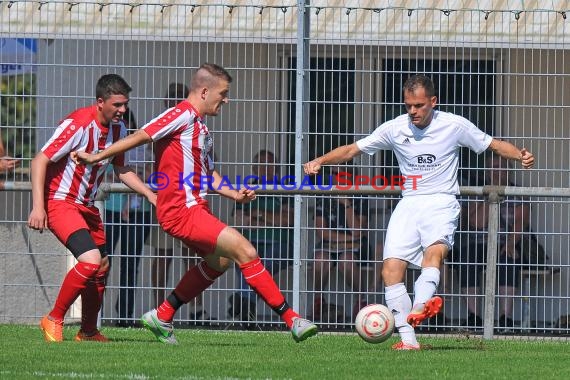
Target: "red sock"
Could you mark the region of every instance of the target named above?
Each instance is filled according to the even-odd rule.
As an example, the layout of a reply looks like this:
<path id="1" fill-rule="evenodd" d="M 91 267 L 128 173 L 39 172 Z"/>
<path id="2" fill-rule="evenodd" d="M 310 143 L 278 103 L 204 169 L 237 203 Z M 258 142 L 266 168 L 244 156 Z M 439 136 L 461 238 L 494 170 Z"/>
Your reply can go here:
<path id="1" fill-rule="evenodd" d="M 91 333 L 97 331 L 97 323 L 98 315 L 103 299 L 108 271 L 107 270 L 102 272 L 97 272 L 94 278 L 90 279 L 87 283 L 86 288 L 82 290 L 81 295 L 82 303 L 82 307 L 81 330 L 87 333 Z"/>
<path id="2" fill-rule="evenodd" d="M 195 298 L 215 282 L 216 279 L 224 273 L 220 272 L 208 267 L 205 261 L 201 261 L 200 263 L 190 268 L 181 279 L 174 290 L 176 297 L 180 300 L 181 304 L 186 304 Z M 175 305 L 178 307 L 173 307 L 173 305 L 167 301 L 164 301 L 157 310 L 157 314 L 160 319 L 169 323 L 173 318 L 176 311 L 181 305 Z"/>
<path id="3" fill-rule="evenodd" d="M 157 309 L 157 315 L 159 319 L 165 322 L 171 322 L 173 319 L 174 315 L 177 310 L 167 301 L 169 300 L 165 300 Z"/>
<path id="4" fill-rule="evenodd" d="M 300 317 L 300 315 L 294 311 L 290 306 L 281 316 L 284 321 L 289 329 L 292 327 L 294 317 L 295 318 Z"/>
<path id="5" fill-rule="evenodd" d="M 82 290 L 86 287 L 87 283 L 97 272 L 100 266 L 97 264 L 79 262 L 68 272 L 63 282 L 61 287 L 53 309 L 49 314 L 54 321 L 63 321 L 66 313 L 70 307 L 77 298 Z"/>
<path id="6" fill-rule="evenodd" d="M 293 318 L 300 316 L 290 308 L 270 273 L 265 268 L 260 258 L 258 258 L 250 262 L 240 265 L 240 268 L 245 279 L 249 286 L 274 310 L 280 315 L 287 325 L 289 327 L 291 327 Z"/>

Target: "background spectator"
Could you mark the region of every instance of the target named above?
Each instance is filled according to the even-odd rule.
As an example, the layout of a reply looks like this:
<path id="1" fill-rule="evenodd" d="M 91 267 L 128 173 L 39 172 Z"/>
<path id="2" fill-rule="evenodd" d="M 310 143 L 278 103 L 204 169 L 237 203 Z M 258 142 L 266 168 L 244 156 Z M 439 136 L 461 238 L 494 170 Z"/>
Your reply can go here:
<path id="1" fill-rule="evenodd" d="M 292 213 L 286 197 L 259 195 L 255 201 L 247 204 L 236 204 L 235 215 L 235 225 L 244 226 L 242 233 L 256 248 L 266 267 L 275 277 L 278 272 L 291 264 L 292 244 L 292 230 L 287 226 L 290 226 Z M 257 320 L 256 305 L 257 297 L 247 284 L 241 273 L 238 273 L 239 279 L 239 291 L 232 295 L 229 300 L 229 314 L 234 318 L 238 317 L 250 322 Z M 274 153 L 268 150 L 261 150 L 253 157 L 252 174 L 258 179 L 251 184 L 270 184 L 279 180 L 279 172 L 277 166 L 278 160 Z"/>
<path id="2" fill-rule="evenodd" d="M 144 243 L 150 231 L 151 213 L 151 205 L 144 198 L 137 194 L 111 193 L 105 204 L 105 227 L 107 238 L 107 252 L 111 254 L 111 259 L 115 256 L 120 256 L 120 275 L 119 280 L 120 288 L 115 307 L 118 317 L 117 326 L 127 327 L 135 325 L 133 318 L 135 299 L 135 290 L 137 283 L 139 261 L 144 248 Z M 151 155 L 145 155 L 145 147 L 138 147 L 126 153 L 128 163 L 137 173 L 143 181 L 148 177 L 150 168 L 144 162 Z M 135 118 L 130 108 L 123 118 L 128 131 L 137 130 Z M 120 237 L 120 255 L 115 254 L 115 250 Z"/>
<path id="3" fill-rule="evenodd" d="M 500 216 L 498 242 L 499 248 L 497 263 L 499 301 L 499 326 L 506 328 L 513 328 L 512 312 L 514 297 L 519 286 L 521 266 L 520 243 L 524 233 L 529 231 L 529 220 L 530 207 L 519 197 L 510 196 L 505 198 L 500 204 Z M 459 273 L 462 292 L 467 295 L 466 300 L 468 312 L 467 325 L 472 326 L 482 326 L 482 319 L 478 307 L 478 295 L 481 274 L 484 270 L 487 256 L 488 222 L 489 204 L 487 200 L 471 200 L 464 209 L 464 214 L 466 226 L 468 232 L 460 247 L 460 262 L 469 264 L 459 266 Z M 509 163 L 504 159 L 490 153 L 486 158 L 486 185 L 501 186 L 516 186 L 509 178 Z"/>
<path id="4" fill-rule="evenodd" d="M 331 269 L 336 266 L 343 276 L 345 283 L 350 286 L 357 295 L 352 311 L 353 319 L 364 303 L 361 293 L 362 283 L 360 262 L 369 260 L 370 247 L 366 230 L 368 226 L 368 220 L 367 216 L 368 206 L 367 200 L 361 197 L 357 198 L 337 197 L 317 198 L 315 217 L 315 228 L 317 232 L 317 243 L 315 248 L 313 266 L 314 270 L 313 281 L 315 296 L 313 307 L 313 320 L 323 320 L 323 310 L 330 310 L 332 305 L 328 305 L 322 293 L 323 289 L 327 286 Z M 338 183 L 339 178 L 351 178 L 354 171 L 347 167 L 341 169 L 334 167 L 331 172 L 334 184 Z"/>

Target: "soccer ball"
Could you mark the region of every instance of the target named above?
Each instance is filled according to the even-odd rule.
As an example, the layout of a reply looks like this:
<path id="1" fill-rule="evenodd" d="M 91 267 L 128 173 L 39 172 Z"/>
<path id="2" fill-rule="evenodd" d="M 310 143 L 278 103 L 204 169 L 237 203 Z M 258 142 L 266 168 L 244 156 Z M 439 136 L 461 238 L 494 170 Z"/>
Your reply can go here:
<path id="1" fill-rule="evenodd" d="M 380 343 L 388 339 L 392 335 L 395 324 L 394 316 L 386 306 L 379 304 L 371 304 L 362 308 L 358 313 L 355 320 L 355 324 L 356 330 L 360 337 L 367 342 L 372 343 Z"/>

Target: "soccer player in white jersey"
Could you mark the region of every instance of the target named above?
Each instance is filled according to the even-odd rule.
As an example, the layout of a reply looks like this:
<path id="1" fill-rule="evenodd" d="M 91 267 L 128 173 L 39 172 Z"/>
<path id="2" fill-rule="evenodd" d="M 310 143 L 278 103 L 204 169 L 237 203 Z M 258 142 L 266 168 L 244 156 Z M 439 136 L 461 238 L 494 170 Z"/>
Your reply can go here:
<path id="1" fill-rule="evenodd" d="M 390 219 L 385 242 L 382 274 L 386 293 L 386 304 L 394 314 L 401 340 L 392 347 L 397 350 L 419 350 L 420 346 L 416 338 L 414 328 L 424 320 L 437 314 L 443 306 L 443 299 L 434 295 L 440 281 L 440 267 L 452 246 L 460 210 L 456 197 L 459 193 L 457 176 L 460 147 L 467 147 L 479 154 L 488 149 L 505 158 L 521 162 L 523 169 L 531 168 L 534 163 L 534 156 L 524 148 L 520 149 L 508 142 L 495 139 L 482 131 L 463 117 L 435 110 L 437 99 L 432 79 L 424 75 L 413 75 L 405 82 L 403 88 L 404 103 L 408 113 L 382 124 L 368 136 L 351 144 L 339 147 L 303 165 L 305 173 L 311 175 L 317 174 L 323 165 L 344 163 L 363 153 L 373 154 L 382 149 L 392 149 L 396 154 L 401 174 L 405 178 L 418 175 L 417 186 L 404 186 L 402 197 Z M 422 271 L 415 284 L 413 305 L 404 284 L 405 271 L 409 263 L 421 266 Z"/>
<path id="2" fill-rule="evenodd" d="M 101 76 L 96 85 L 96 104 L 75 110 L 61 121 L 54 134 L 34 158 L 31 166 L 33 207 L 28 220 L 28 227 L 41 231 L 49 228 L 74 256 L 78 262 L 66 275 L 52 311 L 41 319 L 40 325 L 46 341 L 63 342 L 63 324 L 65 314 L 80 294 L 82 299 L 82 310 L 81 327 L 74 340 L 107 342 L 109 340 L 97 330 L 97 317 L 102 302 L 109 263 L 105 248 L 105 234 L 99 210 L 94 206 L 94 200 L 108 164 L 112 163 L 116 174 L 122 182 L 148 199 L 152 204 L 156 204 L 156 196 L 137 175 L 133 169 L 125 165 L 123 154 L 90 167 L 79 166 L 70 157 L 70 153 L 76 150 L 95 152 L 106 148 L 126 135 L 126 130 L 122 117 L 126 110 L 131 89 L 124 79 L 114 73 Z"/>
<path id="3" fill-rule="evenodd" d="M 224 104 L 228 103 L 229 86 L 232 80 L 228 72 L 217 64 L 205 63 L 198 68 L 191 80 L 188 98 L 154 118 L 140 130 L 97 154 L 75 153 L 78 162 L 92 164 L 116 155 L 143 144 L 155 142 L 157 171 L 164 186 L 158 191 L 157 208 L 157 217 L 162 229 L 196 251 L 204 260 L 190 268 L 181 279 L 174 290 L 159 307 L 144 314 L 141 321 L 163 343 L 176 344 L 172 323 L 175 312 L 200 294 L 228 269 L 232 262 L 236 262 L 249 286 L 283 319 L 297 342 L 317 334 L 317 326 L 311 322 L 302 318 L 289 306 L 270 273 L 265 268 L 252 244 L 235 229 L 226 225 L 211 213 L 206 197 L 209 187 L 204 185 L 204 178 L 213 178 L 212 187 L 219 194 L 240 203 L 247 203 L 255 199 L 255 191 L 243 188 L 239 190 L 221 186 L 223 179 L 214 168 L 212 154 L 213 140 L 203 120 L 203 116 L 216 116 Z"/>

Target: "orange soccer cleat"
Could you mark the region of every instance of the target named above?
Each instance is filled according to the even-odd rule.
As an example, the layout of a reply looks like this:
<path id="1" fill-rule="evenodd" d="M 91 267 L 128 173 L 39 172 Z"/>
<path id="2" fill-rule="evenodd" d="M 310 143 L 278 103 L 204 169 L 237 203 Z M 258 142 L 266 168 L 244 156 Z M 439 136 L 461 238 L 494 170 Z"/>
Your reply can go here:
<path id="1" fill-rule="evenodd" d="M 393 350 L 408 351 L 414 351 L 421 350 L 421 346 L 418 344 L 419 345 L 414 345 L 405 343 L 402 341 L 399 342 L 391 346 Z"/>
<path id="2" fill-rule="evenodd" d="M 49 319 L 48 314 L 41 319 L 40 323 L 40 327 L 44 335 L 44 339 L 48 342 L 63 342 L 63 321 L 57 321 Z"/>
<path id="3" fill-rule="evenodd" d="M 87 334 L 81 330 L 80 329 L 75 337 L 75 341 L 90 341 L 103 342 L 105 343 L 110 341 L 108 338 L 101 334 L 99 330 L 95 330 L 95 332 L 91 334 Z"/>
<path id="4" fill-rule="evenodd" d="M 432 317 L 439 313 L 442 308 L 443 304 L 443 300 L 440 296 L 435 296 L 428 300 L 423 306 L 417 309 L 415 308 L 411 311 L 407 318 L 407 322 L 414 328 L 421 324 L 424 320 Z"/>

